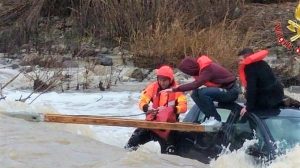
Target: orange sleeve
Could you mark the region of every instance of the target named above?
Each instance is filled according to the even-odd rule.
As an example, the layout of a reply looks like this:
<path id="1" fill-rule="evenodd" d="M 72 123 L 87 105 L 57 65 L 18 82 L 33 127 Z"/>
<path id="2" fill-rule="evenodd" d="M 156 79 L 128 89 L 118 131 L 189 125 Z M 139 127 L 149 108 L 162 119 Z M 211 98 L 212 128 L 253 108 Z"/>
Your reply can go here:
<path id="1" fill-rule="evenodd" d="M 146 89 L 143 90 L 141 94 L 141 96 L 139 102 L 139 107 L 142 111 L 143 110 L 143 106 L 146 104 L 150 104 L 148 103 L 150 102 L 153 95 L 153 86 L 155 85 L 151 84 L 147 86 Z"/>
<path id="2" fill-rule="evenodd" d="M 176 99 L 177 103 L 176 107 L 177 111 L 178 114 L 183 113 L 185 113 L 187 110 L 187 99 L 183 92 L 176 92 Z"/>

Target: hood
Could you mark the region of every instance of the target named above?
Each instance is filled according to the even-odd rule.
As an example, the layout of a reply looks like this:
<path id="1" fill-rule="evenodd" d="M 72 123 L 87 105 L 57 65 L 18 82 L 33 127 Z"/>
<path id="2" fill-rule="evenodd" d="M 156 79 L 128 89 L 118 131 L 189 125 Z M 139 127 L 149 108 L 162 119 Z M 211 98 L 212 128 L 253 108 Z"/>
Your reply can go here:
<path id="1" fill-rule="evenodd" d="M 170 67 L 166 65 L 163 66 L 156 70 L 156 75 L 158 76 L 162 76 L 167 77 L 172 81 L 174 80 L 174 76 L 173 69 Z"/>
<path id="2" fill-rule="evenodd" d="M 198 76 L 199 74 L 199 66 L 197 62 L 194 58 L 186 57 L 188 58 L 184 58 L 180 63 L 178 67 L 178 69 L 182 71 L 182 72 L 191 76 Z"/>

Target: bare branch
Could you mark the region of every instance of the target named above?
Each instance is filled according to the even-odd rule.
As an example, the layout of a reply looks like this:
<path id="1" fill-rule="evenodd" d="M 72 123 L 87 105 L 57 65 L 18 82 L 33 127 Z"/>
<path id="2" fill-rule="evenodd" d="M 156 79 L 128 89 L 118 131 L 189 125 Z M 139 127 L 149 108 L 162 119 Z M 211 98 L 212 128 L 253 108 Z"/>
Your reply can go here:
<path id="1" fill-rule="evenodd" d="M 103 99 L 103 98 L 102 94 L 100 98 L 95 101 L 98 102 L 102 99 Z"/>
<path id="2" fill-rule="evenodd" d="M 14 77 L 3 86 L 3 88 L 1 85 L 1 95 L 2 93 L 2 89 L 3 89 L 16 79 L 23 71 L 20 72 Z"/>
<path id="3" fill-rule="evenodd" d="M 0 84 L 0 96 L 1 94 L 0 100 L 7 98 L 5 97 L 7 96 L 3 96 L 2 88 L 2 84 Z"/>

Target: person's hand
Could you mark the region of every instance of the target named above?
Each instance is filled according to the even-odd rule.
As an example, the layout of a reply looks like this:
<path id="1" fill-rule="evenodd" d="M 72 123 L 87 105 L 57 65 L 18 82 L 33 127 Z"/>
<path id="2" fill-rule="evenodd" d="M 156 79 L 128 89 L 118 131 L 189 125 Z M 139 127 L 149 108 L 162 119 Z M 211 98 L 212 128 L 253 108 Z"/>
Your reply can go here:
<path id="1" fill-rule="evenodd" d="M 147 110 L 146 115 L 146 119 L 147 121 L 151 121 L 155 120 L 156 116 L 158 112 L 158 109 L 155 109 L 151 107 Z"/>
<path id="2" fill-rule="evenodd" d="M 240 112 L 240 116 L 243 117 L 246 112 L 247 112 L 246 107 L 243 107 Z"/>
<path id="3" fill-rule="evenodd" d="M 159 110 L 160 109 L 151 109 L 147 111 L 147 114 L 151 114 L 152 116 L 156 116 Z"/>
<path id="4" fill-rule="evenodd" d="M 151 114 L 156 115 L 158 113 L 159 109 L 156 109 L 150 106 L 148 109 L 147 114 Z"/>
<path id="5" fill-rule="evenodd" d="M 165 92 L 173 92 L 173 88 L 170 88 L 162 90 L 161 89 L 160 93 Z"/>

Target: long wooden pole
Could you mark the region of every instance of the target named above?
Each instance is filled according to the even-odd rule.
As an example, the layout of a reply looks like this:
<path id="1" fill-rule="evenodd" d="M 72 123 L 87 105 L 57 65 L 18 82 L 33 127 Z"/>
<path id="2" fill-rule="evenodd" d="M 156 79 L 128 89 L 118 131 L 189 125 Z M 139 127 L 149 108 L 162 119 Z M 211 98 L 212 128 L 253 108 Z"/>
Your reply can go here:
<path id="1" fill-rule="evenodd" d="M 183 131 L 188 132 L 214 132 L 220 129 L 221 125 L 202 125 L 194 123 L 184 123 L 180 122 L 172 123 L 162 122 L 148 121 L 136 119 L 128 119 L 112 117 L 99 116 L 89 115 L 74 115 L 54 114 L 32 113 L 23 111 L 25 112 L 4 113 L 6 112 L 0 113 L 11 117 L 20 118 L 28 121 L 41 122 L 67 123 L 78 124 L 101 125 L 113 126 L 130 127 L 143 128 L 150 129 L 173 130 Z"/>
<path id="2" fill-rule="evenodd" d="M 148 121 L 133 119 L 116 118 L 110 117 L 91 116 L 89 115 L 70 115 L 50 114 L 45 114 L 43 120 L 43 121 L 47 122 L 66 123 L 82 124 L 99 125 L 115 126 L 128 127 L 133 127 L 151 129 L 175 130 L 181 131 L 194 132 L 212 132 L 216 130 L 217 128 L 210 126 L 206 126 L 198 124 L 186 123 L 177 122 L 177 123 L 156 122 L 152 121 Z"/>

